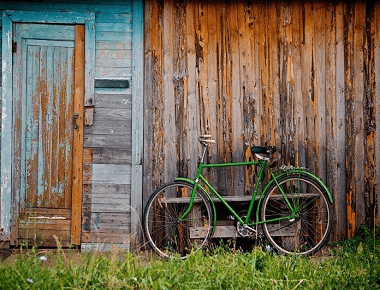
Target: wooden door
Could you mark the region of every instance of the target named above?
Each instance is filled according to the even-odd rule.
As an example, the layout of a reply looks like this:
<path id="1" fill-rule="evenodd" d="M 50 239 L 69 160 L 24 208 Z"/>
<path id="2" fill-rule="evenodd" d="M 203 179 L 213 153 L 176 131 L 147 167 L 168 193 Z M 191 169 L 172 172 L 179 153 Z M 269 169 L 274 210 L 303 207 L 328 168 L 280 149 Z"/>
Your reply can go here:
<path id="1" fill-rule="evenodd" d="M 16 240 L 21 240 L 48 246 L 55 246 L 58 242 L 66 246 L 73 241 L 75 245 L 80 243 L 80 219 L 82 182 L 83 120 L 84 66 L 84 26 L 33 24 L 17 23 L 14 28 L 13 53 L 13 65 L 14 127 L 14 145 L 15 151 L 13 163 L 13 196 L 18 205 L 14 213 L 17 222 L 12 233 Z"/>

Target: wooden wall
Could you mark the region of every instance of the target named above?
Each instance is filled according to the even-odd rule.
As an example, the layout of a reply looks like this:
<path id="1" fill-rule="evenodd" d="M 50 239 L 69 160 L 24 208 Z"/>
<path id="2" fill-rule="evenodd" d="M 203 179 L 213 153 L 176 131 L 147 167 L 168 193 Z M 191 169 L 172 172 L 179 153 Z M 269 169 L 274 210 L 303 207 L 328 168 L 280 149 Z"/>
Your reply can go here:
<path id="1" fill-rule="evenodd" d="M 199 151 L 197 135 L 211 133 L 218 143 L 210 150 L 210 161 L 239 161 L 252 158 L 249 147 L 253 145 L 276 145 L 279 151 L 278 156 L 283 163 L 307 167 L 326 182 L 334 196 L 334 228 L 331 239 L 336 240 L 351 236 L 362 223 L 372 228 L 380 224 L 378 184 L 380 180 L 380 108 L 380 58 L 380 3 L 364 2 L 341 3 L 320 1 L 279 2 L 235 1 L 145 1 L 145 34 L 144 199 L 160 184 L 178 176 L 194 176 Z M 250 193 L 254 173 L 251 169 L 213 171 L 209 175 L 224 195 L 244 195 Z"/>
<path id="2" fill-rule="evenodd" d="M 131 193 L 132 133 L 132 90 L 131 86 L 132 72 L 132 21 L 133 1 L 115 1 L 111 4 L 104 1 L 69 1 L 40 1 L 36 3 L 32 1 L 12 1 L 0 4 L 0 10 L 14 10 L 45 11 L 47 15 L 52 12 L 95 12 L 95 64 L 94 73 L 95 93 L 91 106 L 85 109 L 87 125 L 84 130 L 83 181 L 82 236 L 82 245 L 91 247 L 96 243 L 112 243 L 129 248 L 131 228 Z"/>

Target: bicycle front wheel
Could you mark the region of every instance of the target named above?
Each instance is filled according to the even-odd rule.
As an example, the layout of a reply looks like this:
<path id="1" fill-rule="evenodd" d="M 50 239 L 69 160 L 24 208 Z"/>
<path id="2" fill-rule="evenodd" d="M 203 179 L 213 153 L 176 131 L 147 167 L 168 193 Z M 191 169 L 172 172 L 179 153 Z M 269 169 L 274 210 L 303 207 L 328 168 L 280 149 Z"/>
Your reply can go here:
<path id="1" fill-rule="evenodd" d="M 188 207 L 193 188 L 192 184 L 180 181 L 175 181 L 166 184 L 156 190 L 150 198 L 145 208 L 143 224 L 145 234 L 148 241 L 153 250 L 163 257 L 169 257 L 178 256 L 184 259 L 190 254 L 200 249 L 205 246 L 211 237 L 213 226 L 213 213 L 211 204 L 206 194 L 202 190 L 197 190 L 193 206 L 187 216 L 181 221 L 182 215 Z"/>
<path id="2" fill-rule="evenodd" d="M 280 252 L 287 254 L 293 253 L 297 255 L 303 255 L 307 256 L 312 254 L 319 250 L 327 240 L 332 228 L 332 206 L 325 191 L 318 181 L 306 174 L 294 173 L 290 174 L 280 178 L 268 188 L 264 196 L 261 207 L 261 220 L 267 222 L 262 225 L 264 234 L 272 245 Z"/>

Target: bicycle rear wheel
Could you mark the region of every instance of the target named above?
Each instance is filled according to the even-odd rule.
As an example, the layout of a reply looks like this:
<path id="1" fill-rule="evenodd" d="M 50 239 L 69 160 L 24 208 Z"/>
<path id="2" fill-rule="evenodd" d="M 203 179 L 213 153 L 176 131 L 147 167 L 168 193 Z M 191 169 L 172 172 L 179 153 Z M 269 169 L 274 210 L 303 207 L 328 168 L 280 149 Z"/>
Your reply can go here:
<path id="1" fill-rule="evenodd" d="M 145 208 L 143 224 L 145 234 L 148 241 L 153 250 L 163 257 L 169 257 L 178 256 L 184 259 L 191 253 L 196 251 L 205 246 L 211 237 L 213 226 L 213 213 L 211 204 L 206 194 L 200 190 L 197 190 L 195 198 L 194 204 L 189 213 L 184 220 L 180 221 L 179 219 L 188 207 L 193 187 L 190 183 L 179 181 L 175 181 L 166 184 L 156 190 L 150 198 Z"/>
<path id="2" fill-rule="evenodd" d="M 331 231 L 332 225 L 332 206 L 325 191 L 318 181 L 305 174 L 295 173 L 291 173 L 278 179 L 278 186 L 275 182 L 269 187 L 264 196 L 261 207 L 261 217 L 262 221 L 276 219 L 278 220 L 262 224 L 264 234 L 272 245 L 280 252 L 287 254 L 293 253 L 307 256 L 312 254 L 319 250 L 326 242 Z M 296 209 L 294 218 L 290 218 L 292 214 L 289 204 Z M 281 194 L 280 187 L 285 194 L 285 197 Z"/>

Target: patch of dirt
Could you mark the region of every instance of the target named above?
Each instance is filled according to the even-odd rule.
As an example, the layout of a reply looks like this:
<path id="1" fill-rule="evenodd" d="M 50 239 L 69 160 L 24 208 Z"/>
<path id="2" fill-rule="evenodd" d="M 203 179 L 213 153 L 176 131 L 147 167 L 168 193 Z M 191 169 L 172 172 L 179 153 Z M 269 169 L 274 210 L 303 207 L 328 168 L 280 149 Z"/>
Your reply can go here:
<path id="1" fill-rule="evenodd" d="M 1 259 L 0 261 L 3 262 L 9 258 L 13 253 L 13 249 L 7 248 L 0 248 L 0 259 Z"/>

